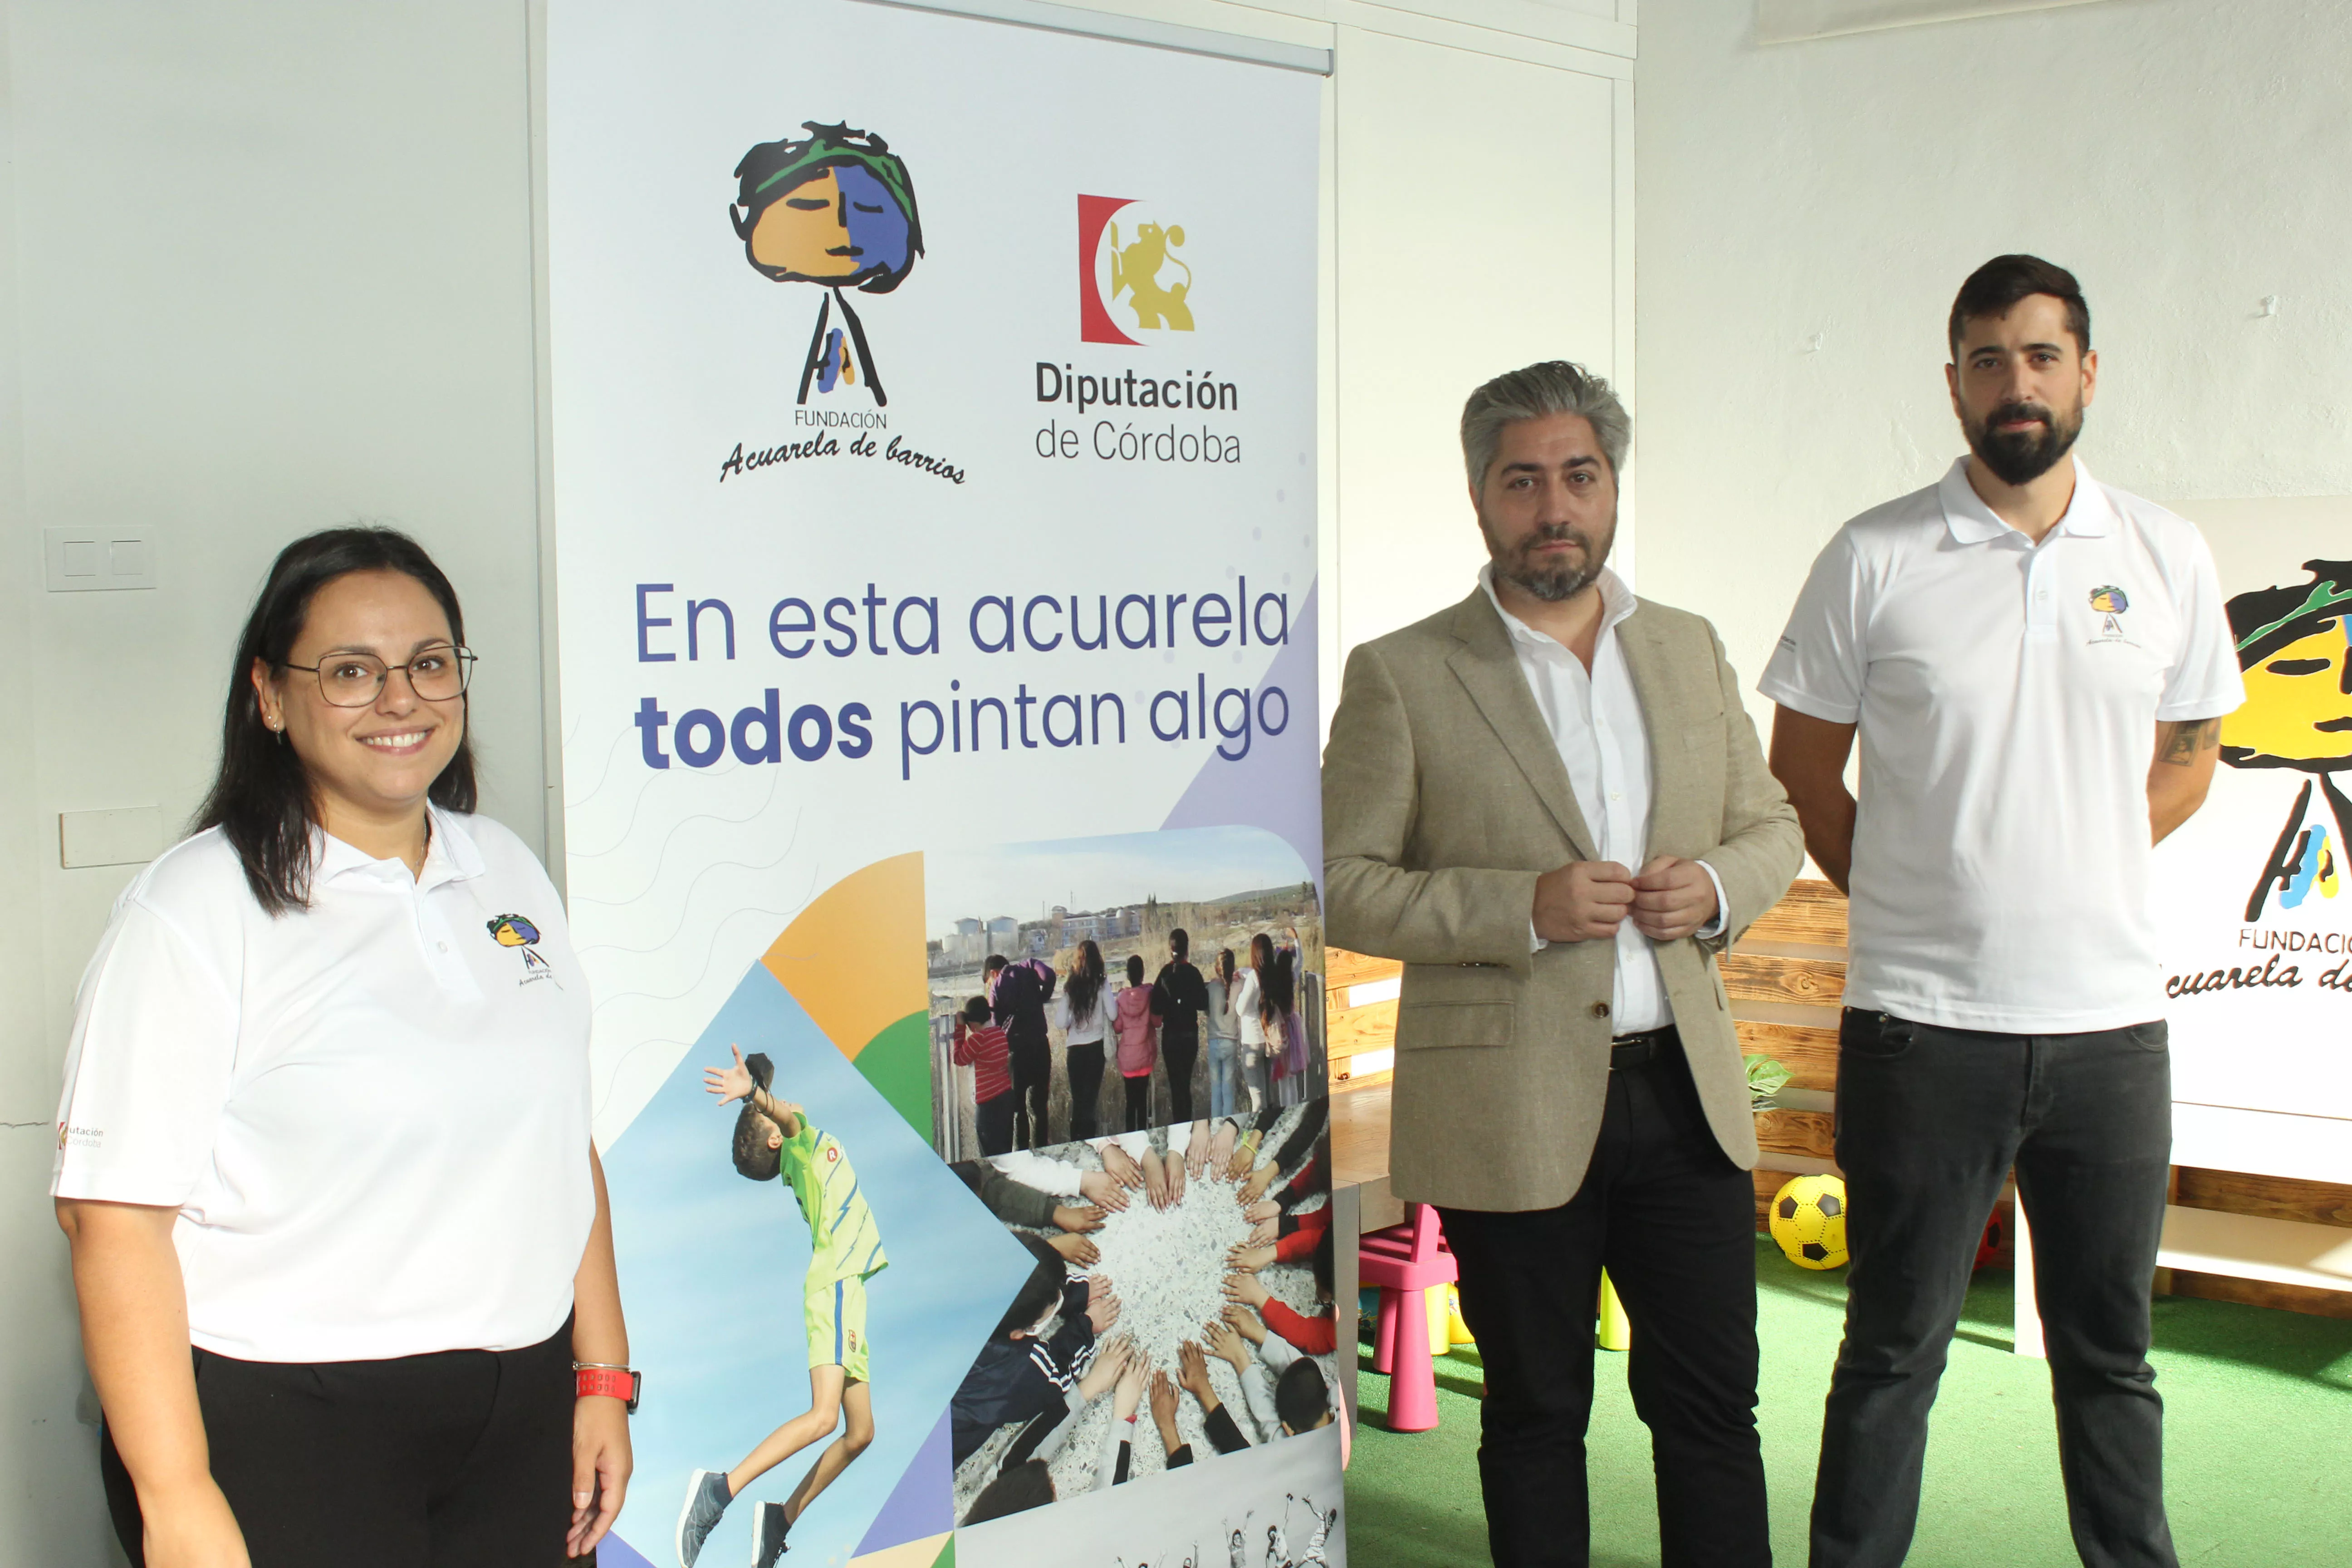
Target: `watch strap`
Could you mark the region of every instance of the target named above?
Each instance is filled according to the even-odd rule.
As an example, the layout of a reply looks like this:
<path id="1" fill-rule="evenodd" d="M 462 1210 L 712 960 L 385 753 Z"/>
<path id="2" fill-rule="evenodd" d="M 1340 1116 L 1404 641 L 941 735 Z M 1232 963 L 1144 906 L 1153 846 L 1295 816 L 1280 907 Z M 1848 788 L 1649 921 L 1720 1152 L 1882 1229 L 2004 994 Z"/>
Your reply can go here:
<path id="1" fill-rule="evenodd" d="M 642 1384 L 642 1373 L 631 1369 L 607 1365 L 575 1365 L 575 1397 L 605 1396 L 623 1400 L 628 1412 L 634 1414 L 638 1405 Z"/>

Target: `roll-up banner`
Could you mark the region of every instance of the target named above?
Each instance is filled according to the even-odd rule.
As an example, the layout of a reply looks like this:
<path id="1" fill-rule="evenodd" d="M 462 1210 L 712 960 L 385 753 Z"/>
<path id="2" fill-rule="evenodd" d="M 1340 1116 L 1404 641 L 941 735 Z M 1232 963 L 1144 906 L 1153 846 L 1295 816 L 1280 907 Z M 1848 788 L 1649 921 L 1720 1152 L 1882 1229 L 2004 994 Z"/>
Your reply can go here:
<path id="1" fill-rule="evenodd" d="M 2220 763 L 2205 805 L 2158 849 L 2156 904 L 2162 932 L 2175 1100 L 2196 1104 L 2327 1119 L 2336 1140 L 2352 1143 L 2352 1056 L 2343 1048 L 2352 1023 L 2352 891 L 2345 857 L 2352 831 L 2352 662 L 2346 636 L 2352 616 L 2352 503 L 2307 500 L 2181 502 L 2213 549 L 2247 700 L 2220 725 Z M 2130 636 L 2130 615 L 2119 588 L 2105 625 Z"/>
<path id="2" fill-rule="evenodd" d="M 645 1374 L 634 1486 L 604 1561 L 847 1563 L 1339 1563 L 1340 1425 L 1324 1070 L 1315 669 L 1317 79 L 1279 68 L 846 0 L 554 0 L 548 21 L 549 262 L 566 868 L 573 934 L 593 992 L 595 1097 L 635 1360 Z"/>

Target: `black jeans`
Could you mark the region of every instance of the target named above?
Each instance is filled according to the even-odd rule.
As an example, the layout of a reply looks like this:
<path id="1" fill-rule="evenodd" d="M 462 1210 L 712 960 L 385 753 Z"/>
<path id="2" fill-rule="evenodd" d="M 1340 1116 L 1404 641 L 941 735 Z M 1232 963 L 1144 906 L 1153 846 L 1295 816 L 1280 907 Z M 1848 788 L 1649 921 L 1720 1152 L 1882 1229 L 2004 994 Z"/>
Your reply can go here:
<path id="1" fill-rule="evenodd" d="M 1071 1100 L 1070 1141 L 1091 1139 L 1099 1133 L 1100 1089 L 1105 1070 L 1105 1046 L 1101 1041 L 1066 1047 L 1066 1060 Z"/>
<path id="2" fill-rule="evenodd" d="M 1888 1568 L 1904 1561 L 1916 1526 L 1928 1419 L 1985 1221 L 2012 1165 L 2033 1238 L 2034 1279 L 2046 1340 L 2071 1530 L 2081 1561 L 2091 1568 L 2172 1568 L 2177 1563 L 2162 1499 L 2161 1404 L 2148 1363 L 2150 1289 L 2164 1215 L 2171 1141 L 2168 1032 L 2163 1021 L 2097 1032 L 2038 1037 L 1952 1029 L 1849 1008 L 1841 1027 L 1836 1151 L 1848 1191 L 1850 1265 L 1845 1329 L 1828 1398 L 1811 1526 L 1813 1568 Z"/>
<path id="3" fill-rule="evenodd" d="M 1585 1439 L 1593 1388 L 1594 1311 L 1600 1272 L 1605 1265 L 1633 1324 L 1627 1375 L 1637 1412 L 1651 1432 L 1664 1568 L 1764 1568 L 1770 1561 L 1765 1479 L 1755 1420 L 1757 1366 L 1754 1192 L 1750 1176 L 1725 1157 L 1705 1121 L 1680 1051 L 1669 1032 L 1669 1047 L 1654 1063 L 1611 1073 L 1606 1110 L 1583 1184 L 1563 1206 L 1520 1213 L 1443 1209 L 1440 1217 L 1459 1267 L 1462 1312 L 1479 1346 L 1486 1374 L 1479 1463 L 1492 1558 L 1497 1568 L 1584 1567 L 1590 1560 Z"/>
<path id="4" fill-rule="evenodd" d="M 456 1351 L 384 1360 L 318 1363 L 255 1363 L 194 1351 L 196 1388 L 214 1475 L 241 1527 L 254 1568 L 496 1568 L 563 1564 L 571 1511 L 573 1381 L 569 1323 L 550 1340 L 515 1352 Z M 115 1529 L 134 1568 L 144 1563 L 141 1515 L 131 1482 L 109 1434 L 101 1441 L 101 1472 Z"/>
<path id="5" fill-rule="evenodd" d="M 982 1156 L 992 1156 L 1010 1152 L 1013 1149 L 1013 1129 L 1015 1095 L 1010 1089 L 990 1099 L 978 1101 L 976 1107 L 976 1131 Z"/>
<path id="6" fill-rule="evenodd" d="M 1013 1115 L 1015 1143 L 1020 1150 L 1045 1146 L 1052 1142 L 1048 1131 L 1047 1112 L 1050 1080 L 1050 1047 L 1042 1034 L 1034 1038 L 1014 1034 L 1008 1041 L 1014 1101 Z"/>
<path id="7" fill-rule="evenodd" d="M 1171 1029 L 1162 1033 L 1161 1052 L 1170 1087 L 1171 1104 L 1171 1122 L 1178 1124 L 1188 1123 L 1193 1120 L 1192 1099 L 1193 1078 L 1199 1053 L 1198 1033 L 1179 1034 Z"/>
<path id="8" fill-rule="evenodd" d="M 1145 1130 L 1150 1125 L 1151 1079 L 1150 1072 L 1124 1079 L 1125 1131 L 1131 1132 Z"/>

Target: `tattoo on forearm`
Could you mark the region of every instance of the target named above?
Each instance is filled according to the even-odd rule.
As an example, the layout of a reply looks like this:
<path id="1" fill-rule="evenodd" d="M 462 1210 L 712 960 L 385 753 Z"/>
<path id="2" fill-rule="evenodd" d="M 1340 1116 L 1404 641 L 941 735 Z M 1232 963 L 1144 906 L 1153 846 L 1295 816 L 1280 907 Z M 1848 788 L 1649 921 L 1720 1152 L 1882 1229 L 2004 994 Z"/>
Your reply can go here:
<path id="1" fill-rule="evenodd" d="M 2213 749 L 2218 745 L 2221 720 L 2216 718 L 2200 721 L 2168 722 L 2164 727 L 2158 751 L 2158 760 L 2168 764 L 2185 767 L 2190 765 L 2198 752 Z"/>

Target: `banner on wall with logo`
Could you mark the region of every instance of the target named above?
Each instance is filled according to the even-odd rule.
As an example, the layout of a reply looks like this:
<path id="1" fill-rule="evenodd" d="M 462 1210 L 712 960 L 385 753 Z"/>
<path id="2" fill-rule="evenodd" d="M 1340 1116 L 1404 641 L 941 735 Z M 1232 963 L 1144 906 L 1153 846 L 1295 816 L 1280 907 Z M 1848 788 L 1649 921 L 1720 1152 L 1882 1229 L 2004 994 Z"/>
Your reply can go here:
<path id="1" fill-rule="evenodd" d="M 2352 1058 L 2341 1048 L 2352 1018 L 2352 879 L 2345 862 L 2352 830 L 2352 516 L 2341 502 L 2183 502 L 2213 549 L 2247 699 L 2220 727 L 2221 759 L 2206 805 L 2158 849 L 2157 872 L 2176 1100 L 2204 1105 L 2329 1119 L 2352 1128 Z"/>
<path id="2" fill-rule="evenodd" d="M 646 1375 L 634 1484 L 604 1561 L 851 1563 L 1341 1563 L 1339 1384 L 1322 1046 L 1315 564 L 1317 80 L 1276 68 L 844 0 L 556 0 L 548 26 L 549 260 L 566 870 L 572 933 L 594 994 L 594 1091 L 635 1358 Z M 751 1082 L 764 1083 L 783 1121 L 744 1110 Z"/>

